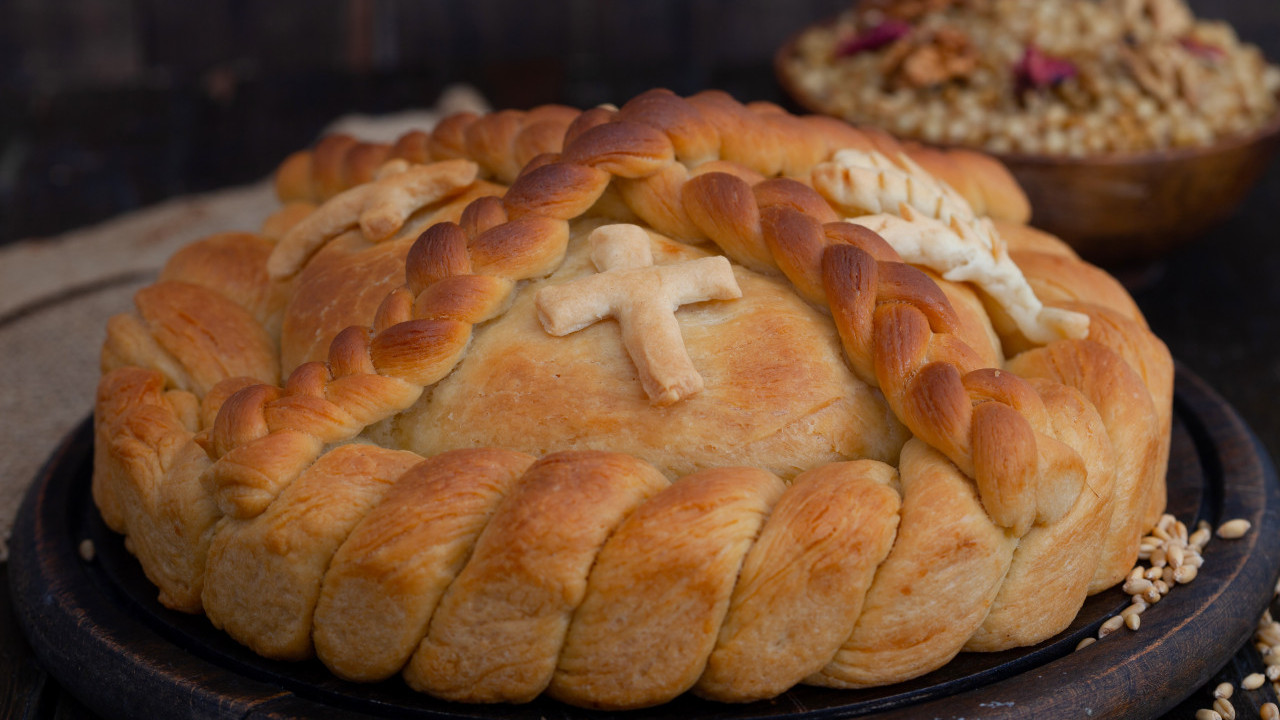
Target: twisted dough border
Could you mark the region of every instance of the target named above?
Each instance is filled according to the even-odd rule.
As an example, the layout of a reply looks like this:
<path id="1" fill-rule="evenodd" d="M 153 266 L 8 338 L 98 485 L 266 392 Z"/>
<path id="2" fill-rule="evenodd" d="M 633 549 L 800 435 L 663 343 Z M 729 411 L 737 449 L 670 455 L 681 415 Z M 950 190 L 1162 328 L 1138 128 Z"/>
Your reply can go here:
<path id="1" fill-rule="evenodd" d="M 204 476 L 220 507 L 235 522 L 253 522 L 281 491 L 312 468 L 326 445 L 352 438 L 370 424 L 411 406 L 424 388 L 446 376 L 463 354 L 474 325 L 497 316 L 518 281 L 549 274 L 563 259 L 569 220 L 588 211 L 612 185 L 630 210 L 654 228 L 687 241 L 711 240 L 741 265 L 785 274 L 803 297 L 830 309 L 854 372 L 883 391 L 894 411 L 912 431 L 972 479 L 994 532 L 1015 538 L 1058 524 L 1076 505 L 1086 478 L 1086 451 L 1077 433 L 1045 405 L 1042 392 L 1012 373 L 986 367 L 957 334 L 955 312 L 929 276 L 906 264 L 872 232 L 841 221 L 821 197 L 803 184 L 774 174 L 802 174 L 838 147 L 876 144 L 893 156 L 885 141 L 821 119 L 792 117 L 770 106 L 743 107 L 720 93 L 706 93 L 684 100 L 657 90 L 638 97 L 618 111 L 600 108 L 577 115 L 564 132 L 564 151 L 532 155 L 517 174 L 508 155 L 478 153 L 480 136 L 511 149 L 523 132 L 518 116 L 495 114 L 496 121 L 464 117 L 442 126 L 440 138 L 463 138 L 462 144 L 427 139 L 431 160 L 468 148 L 494 177 L 515 179 L 504 199 L 484 198 L 469 204 L 460 222 L 429 227 L 409 252 L 405 285 L 387 296 L 371 329 L 349 328 L 333 341 L 327 362 L 301 365 L 281 388 L 258 385 L 230 394 L 202 442 L 214 462 Z M 311 185 L 330 197 L 363 176 L 332 159 L 341 154 L 357 170 L 377 151 L 333 150 L 333 144 L 318 148 L 308 167 L 342 179 Z M 596 690 L 580 696 L 562 688 L 555 693 L 574 702 L 631 705 L 636 701 L 597 699 Z M 883 682 L 830 672 L 825 682 L 848 685 Z M 524 690 L 460 700 L 529 699 Z M 1162 363 L 1147 346 L 1132 353 L 1155 367 Z M 1159 367 L 1138 379 L 1160 390 Z M 998 604 L 999 582 L 980 605 Z M 303 161 L 290 160 L 280 176 L 288 178 Z M 1016 562 L 1013 542 L 1000 577 Z M 1112 374 L 1135 373 L 1125 364 Z"/>

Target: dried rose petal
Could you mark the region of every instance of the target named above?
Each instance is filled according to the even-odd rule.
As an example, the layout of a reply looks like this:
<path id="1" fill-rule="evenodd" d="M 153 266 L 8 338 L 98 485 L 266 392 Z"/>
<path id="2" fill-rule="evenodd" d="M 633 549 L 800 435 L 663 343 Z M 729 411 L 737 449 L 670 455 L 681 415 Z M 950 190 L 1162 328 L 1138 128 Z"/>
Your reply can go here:
<path id="1" fill-rule="evenodd" d="M 1190 54 L 1200 59 L 1215 62 L 1225 59 L 1226 53 L 1222 48 L 1212 44 L 1202 42 L 1189 35 L 1180 39 L 1179 42 L 1184 49 Z"/>
<path id="2" fill-rule="evenodd" d="M 1014 69 L 1020 88 L 1044 88 L 1061 82 L 1076 75 L 1078 70 L 1074 63 L 1066 59 L 1049 55 L 1040 50 L 1034 45 L 1028 45 L 1023 56 Z"/>
<path id="3" fill-rule="evenodd" d="M 844 57 L 853 55 L 866 51 L 873 51 L 888 45 L 910 33 L 912 28 L 910 24 L 902 21 L 890 19 L 883 22 L 859 34 L 849 37 L 838 44 L 835 50 L 835 57 Z"/>

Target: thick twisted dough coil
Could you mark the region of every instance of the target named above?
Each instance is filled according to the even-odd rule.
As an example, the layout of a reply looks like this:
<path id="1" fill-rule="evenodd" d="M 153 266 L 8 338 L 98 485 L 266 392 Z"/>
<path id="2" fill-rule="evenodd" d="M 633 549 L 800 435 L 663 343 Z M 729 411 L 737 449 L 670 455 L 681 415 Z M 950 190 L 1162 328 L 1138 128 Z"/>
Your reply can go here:
<path id="1" fill-rule="evenodd" d="M 263 656 L 293 659 L 315 655 L 342 678 L 374 682 L 400 673 L 415 690 L 466 702 L 525 702 L 543 693 L 577 705 L 615 709 L 659 704 L 687 691 L 732 703 L 772 697 L 800 682 L 850 688 L 897 682 L 938 668 L 962 650 L 991 651 L 1039 642 L 1066 628 L 1086 596 L 1121 581 L 1136 558 L 1138 540 L 1163 509 L 1173 363 L 1121 286 L 1052 238 L 1025 227 L 1027 201 L 1000 165 L 982 155 L 903 146 L 888 136 L 707 91 L 684 99 L 659 89 L 624 104 L 580 112 L 559 106 L 455 117 L 387 146 L 333 136 L 285 160 L 276 177 L 283 206 L 258 233 L 225 234 L 199 241 L 175 256 L 157 284 L 138 293 L 138 310 L 110 322 L 95 413 L 94 499 L 172 608 L 200 613 Z M 673 479 L 633 455 L 581 449 L 534 456 L 504 448 L 459 448 L 426 458 L 396 448 L 399 415 L 421 401 L 466 358 L 472 337 L 504 316 L 516 295 L 558 270 L 586 217 L 644 225 L 671 240 L 722 253 L 747 271 L 784 280 L 832 324 L 850 373 L 882 399 L 888 425 L 910 431 L 895 465 L 857 457 L 805 469 L 789 481 L 758 467 L 711 467 Z M 1089 336 L 1038 345 L 1022 335 L 998 301 L 904 261 L 880 236 L 843 218 L 810 184 L 811 173 L 842 147 L 877 152 L 906 173 L 929 172 L 959 193 L 977 216 L 990 216 L 1041 302 L 1089 317 Z M 896 207 L 884 189 L 876 203 Z"/>

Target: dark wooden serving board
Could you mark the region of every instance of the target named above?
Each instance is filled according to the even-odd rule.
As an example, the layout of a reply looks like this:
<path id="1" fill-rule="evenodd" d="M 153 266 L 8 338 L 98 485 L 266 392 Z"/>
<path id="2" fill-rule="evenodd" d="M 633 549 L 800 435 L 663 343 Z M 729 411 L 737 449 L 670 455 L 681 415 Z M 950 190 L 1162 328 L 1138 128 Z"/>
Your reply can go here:
<path id="1" fill-rule="evenodd" d="M 799 687 L 772 701 L 727 706 L 687 696 L 659 708 L 623 713 L 632 718 L 939 718 L 1155 718 L 1171 708 L 1229 663 L 1262 666 L 1248 642 L 1257 619 L 1270 602 L 1280 566 L 1280 490 L 1269 458 L 1233 410 L 1199 379 L 1179 367 L 1169 479 L 1169 510 L 1188 523 L 1246 517 L 1255 529 L 1238 541 L 1212 540 L 1204 551 L 1205 563 L 1194 583 L 1179 587 L 1143 615 L 1139 632 L 1123 629 L 1078 653 L 1073 648 L 1128 602 L 1118 587 L 1090 598 L 1069 630 L 1035 647 L 990 654 L 965 653 L 940 670 L 908 683 L 857 692 Z M 103 525 L 89 496 L 92 434 L 88 420 L 56 450 L 25 499 L 14 534 L 10 570 L 15 611 L 42 664 L 74 695 L 106 718 L 486 718 L 537 719 L 606 717 L 543 699 L 527 705 L 473 706 L 447 703 L 414 693 L 397 679 L 371 685 L 347 683 L 331 676 L 318 662 L 284 663 L 262 659 L 213 628 L 205 618 L 165 610 L 121 539 Z M 1236 705 L 1243 710 L 1275 699 L 1269 684 L 1257 692 L 1237 692 Z M 93 540 L 97 553 L 92 561 L 82 560 L 77 548 L 83 539 Z"/>

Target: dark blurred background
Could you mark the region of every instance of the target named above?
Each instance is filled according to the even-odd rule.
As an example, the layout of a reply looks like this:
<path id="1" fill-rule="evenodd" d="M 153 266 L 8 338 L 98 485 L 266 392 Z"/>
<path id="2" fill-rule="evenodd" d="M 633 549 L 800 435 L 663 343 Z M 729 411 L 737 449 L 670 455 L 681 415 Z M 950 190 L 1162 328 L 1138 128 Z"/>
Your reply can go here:
<path id="1" fill-rule="evenodd" d="M 266 175 L 286 153 L 310 143 L 327 123 L 344 112 L 379 113 L 432 105 L 443 86 L 460 81 L 472 83 L 497 107 L 524 108 L 553 101 L 582 107 L 624 99 L 655 85 L 685 93 L 718 86 L 745 98 L 779 98 L 770 68 L 771 53 L 790 33 L 847 5 L 846 0 L 757 1 L 663 0 L 640 2 L 576 0 L 510 1 L 293 0 L 267 3 L 244 0 L 192 3 L 151 0 L 3 0 L 0 11 L 0 242 L 54 233 L 179 194 L 250 181 Z"/>
<path id="2" fill-rule="evenodd" d="M 380 113 L 431 105 L 445 85 L 463 80 L 476 86 L 495 107 L 523 108 L 553 101 L 582 107 L 620 101 L 651 87 L 664 86 L 685 94 L 716 86 L 742 99 L 782 100 L 771 70 L 771 54 L 793 31 L 847 7 L 849 0 L 538 0 L 315 0 L 176 2 L 157 0 L 0 0 L 0 242 L 52 234 L 182 194 L 260 179 L 288 152 L 311 143 L 326 123 L 346 112 Z M 1199 15 L 1228 19 L 1245 39 L 1263 46 L 1270 58 L 1280 57 L 1280 0 L 1192 1 Z"/>

